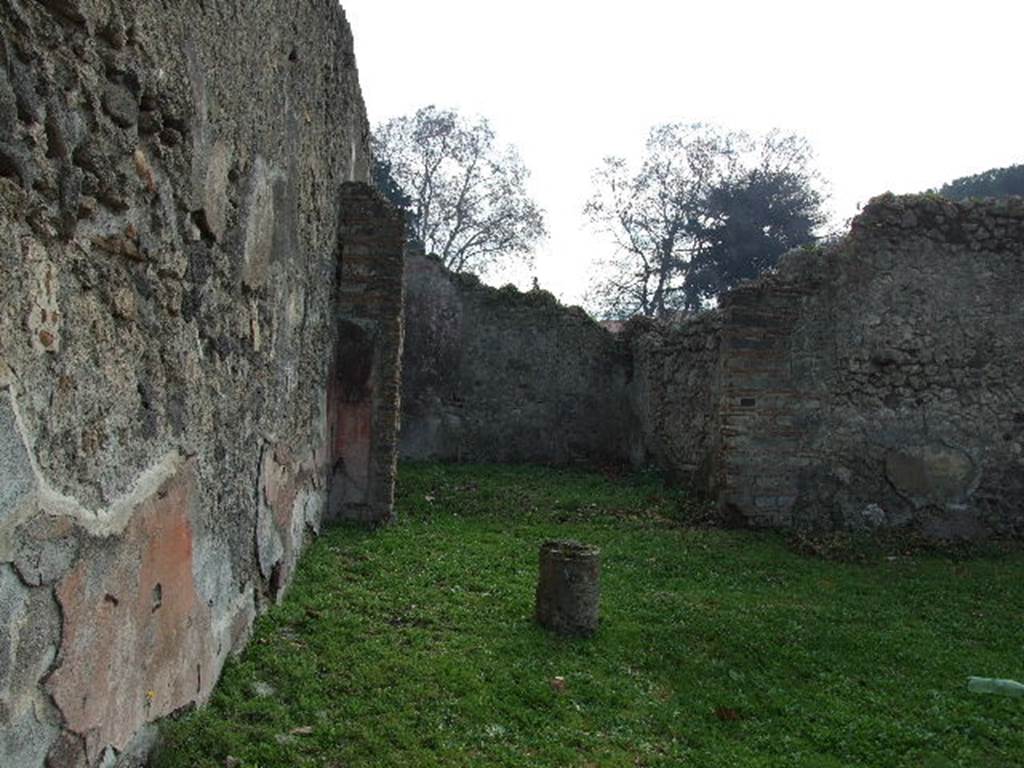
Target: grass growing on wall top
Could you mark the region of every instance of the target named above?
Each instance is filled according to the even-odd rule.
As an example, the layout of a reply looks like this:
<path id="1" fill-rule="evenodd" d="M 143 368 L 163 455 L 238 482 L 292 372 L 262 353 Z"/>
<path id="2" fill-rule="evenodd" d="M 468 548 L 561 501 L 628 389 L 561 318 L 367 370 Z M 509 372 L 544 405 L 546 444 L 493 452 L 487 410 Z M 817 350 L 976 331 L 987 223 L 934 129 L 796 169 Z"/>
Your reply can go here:
<path id="1" fill-rule="evenodd" d="M 967 674 L 1024 678 L 1023 557 L 1019 551 L 961 562 L 938 556 L 879 558 L 855 565 L 796 555 L 772 535 L 687 529 L 675 521 L 690 514 L 685 500 L 648 476 L 612 481 L 595 474 L 532 468 L 405 466 L 400 473 L 398 525 L 372 533 L 344 528 L 329 531 L 308 551 L 285 604 L 259 619 L 252 643 L 227 669 L 210 706 L 163 727 L 165 746 L 153 762 L 157 768 L 222 768 L 230 755 L 247 767 L 470 766 L 887 766 L 1004 766 L 1024 764 L 1024 703 L 966 693 Z M 539 543 L 547 537 L 576 537 L 603 550 L 603 626 L 590 641 L 557 639 L 534 626 L 531 619 Z M 564 677 L 564 692 L 550 681 Z"/>

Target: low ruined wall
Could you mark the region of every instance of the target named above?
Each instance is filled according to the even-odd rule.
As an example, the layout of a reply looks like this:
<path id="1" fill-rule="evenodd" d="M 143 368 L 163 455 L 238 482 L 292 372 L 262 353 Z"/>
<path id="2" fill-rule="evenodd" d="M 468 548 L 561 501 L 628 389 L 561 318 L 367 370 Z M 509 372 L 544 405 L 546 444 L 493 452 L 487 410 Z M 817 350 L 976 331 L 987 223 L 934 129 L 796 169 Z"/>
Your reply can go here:
<path id="1" fill-rule="evenodd" d="M 282 593 L 303 543 L 326 515 L 380 520 L 390 514 L 401 299 L 401 222 L 384 214 L 365 184 L 367 177 L 367 125 L 354 66 L 352 39 L 342 11 L 332 0 L 262 0 L 244 5 L 213 0 L 164 3 L 121 0 L 10 0 L 0 15 L 0 763 L 21 768 L 127 764 L 144 749 L 148 723 L 207 697 L 228 654 L 245 642 L 256 612 Z M 339 330 L 346 323 L 364 333 L 362 347 Z"/>
<path id="2" fill-rule="evenodd" d="M 829 530 L 909 529 L 936 538 L 1024 535 L 1024 227 L 1024 200 L 952 202 L 929 196 L 897 198 L 889 195 L 874 200 L 853 223 L 850 234 L 830 246 L 790 252 L 776 272 L 723 296 L 717 310 L 667 325 L 633 320 L 617 340 L 539 291 L 525 294 L 482 287 L 472 279 L 449 276 L 429 258 L 409 262 L 406 276 L 409 331 L 403 386 L 402 455 L 407 457 L 492 461 L 557 461 L 625 458 L 662 467 L 675 481 L 717 500 L 724 516 L 734 523 L 763 527 Z"/>
<path id="3" fill-rule="evenodd" d="M 850 235 L 831 247 L 789 253 L 777 273 L 725 295 L 715 316 L 636 336 L 637 401 L 645 403 L 647 443 L 661 465 L 684 476 L 700 465 L 696 486 L 707 487 L 732 516 L 755 526 L 821 529 L 909 528 L 939 538 L 1024 534 L 1024 258 L 1024 200 L 948 203 L 935 197 L 883 198 L 874 200 L 854 222 Z"/>
<path id="4" fill-rule="evenodd" d="M 1024 199 L 953 204 L 932 197 L 886 198 L 876 199 L 855 222 L 848 238 L 821 253 L 795 253 L 775 277 L 732 293 L 723 303 L 723 429 L 722 501 L 742 509 L 752 521 L 769 525 L 836 526 L 845 528 L 911 526 L 933 536 L 1021 535 L 1024 531 L 1024 333 Z"/>
<path id="5" fill-rule="evenodd" d="M 419 256 L 406 259 L 406 343 L 403 363 L 401 449 L 402 458 L 466 461 L 562 463 L 580 461 L 628 461 L 636 441 L 628 389 L 631 371 L 627 347 L 580 310 L 562 307 L 550 294 L 540 291 L 521 293 L 511 288 L 495 289 L 480 284 L 475 278 L 448 274 L 436 259 Z"/>

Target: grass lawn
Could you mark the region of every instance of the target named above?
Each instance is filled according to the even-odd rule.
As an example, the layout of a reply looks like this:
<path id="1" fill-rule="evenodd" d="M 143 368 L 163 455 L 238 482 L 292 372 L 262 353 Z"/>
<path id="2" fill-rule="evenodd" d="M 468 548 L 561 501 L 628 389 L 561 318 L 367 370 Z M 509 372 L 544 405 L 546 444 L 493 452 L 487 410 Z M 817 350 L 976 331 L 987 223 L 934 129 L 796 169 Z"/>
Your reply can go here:
<path id="1" fill-rule="evenodd" d="M 327 531 L 307 552 L 285 603 L 259 619 L 249 649 L 229 663 L 210 705 L 162 727 L 164 745 L 153 761 L 156 768 L 428 766 L 756 766 L 1003 767 L 1024 765 L 1024 700 L 968 694 L 968 674 L 1024 679 L 1024 552 L 1010 548 L 968 560 L 939 555 L 871 556 L 845 563 L 798 555 L 775 535 L 690 528 L 678 522 L 693 506 L 650 476 L 611 481 L 598 474 L 537 468 L 412 466 L 401 468 L 397 525 L 371 533 L 344 527 Z M 593 640 L 564 640 L 549 635 L 531 622 L 539 545 L 548 537 L 575 537 L 602 547 L 602 629 Z M 566 680 L 563 692 L 550 683 L 556 675 Z"/>

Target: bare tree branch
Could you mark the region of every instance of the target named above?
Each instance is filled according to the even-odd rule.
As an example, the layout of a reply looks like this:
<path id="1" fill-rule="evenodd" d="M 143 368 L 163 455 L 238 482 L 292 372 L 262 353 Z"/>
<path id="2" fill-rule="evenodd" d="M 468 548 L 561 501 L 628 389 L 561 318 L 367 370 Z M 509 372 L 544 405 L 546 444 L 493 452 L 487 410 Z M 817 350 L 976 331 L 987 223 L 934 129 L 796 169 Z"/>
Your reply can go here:
<path id="1" fill-rule="evenodd" d="M 396 183 L 413 202 L 417 236 L 428 251 L 437 254 L 452 271 L 479 271 L 506 260 L 529 260 L 533 248 L 546 234 L 542 211 L 527 194 L 525 184 L 529 174 L 513 147 L 499 149 L 487 120 L 469 121 L 455 112 L 430 106 L 417 111 L 414 115 L 396 118 L 376 127 L 372 146 L 379 160 L 386 162 Z"/>

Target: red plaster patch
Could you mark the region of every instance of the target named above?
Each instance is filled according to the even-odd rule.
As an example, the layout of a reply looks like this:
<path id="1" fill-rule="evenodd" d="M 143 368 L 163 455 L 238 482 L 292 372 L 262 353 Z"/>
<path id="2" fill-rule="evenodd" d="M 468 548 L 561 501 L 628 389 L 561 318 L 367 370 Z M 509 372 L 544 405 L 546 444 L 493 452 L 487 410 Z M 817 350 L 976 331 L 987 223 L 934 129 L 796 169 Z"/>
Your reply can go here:
<path id="1" fill-rule="evenodd" d="M 335 468 L 343 466 L 343 474 L 335 474 L 334 483 L 341 483 L 343 487 L 333 489 L 332 493 L 344 504 L 365 504 L 368 500 L 370 461 L 373 442 L 373 406 L 374 387 L 370 377 L 370 368 L 366 366 L 366 360 L 348 361 L 340 351 L 331 371 L 328 389 L 328 419 L 330 434 L 330 465 Z M 360 382 L 362 386 L 356 386 L 344 376 L 346 365 L 360 370 L 356 373 L 350 373 L 351 378 Z M 372 353 L 363 349 L 364 357 Z"/>
<path id="2" fill-rule="evenodd" d="M 56 589 L 65 620 L 59 667 L 46 683 L 71 730 L 85 736 L 90 760 L 94 760 L 108 744 L 122 750 L 141 726 L 209 695 L 218 668 L 211 647 L 210 609 L 197 593 L 192 573 L 193 534 L 189 509 L 194 495 L 194 474 L 189 464 L 136 509 L 126 530 L 117 540 L 95 541 Z"/>
<path id="3" fill-rule="evenodd" d="M 337 454 L 344 462 L 346 480 L 350 485 L 344 495 L 346 501 L 366 502 L 365 496 L 368 486 L 372 437 L 372 426 L 373 406 L 371 401 L 342 404 L 337 431 L 337 442 L 335 448 Z"/>

